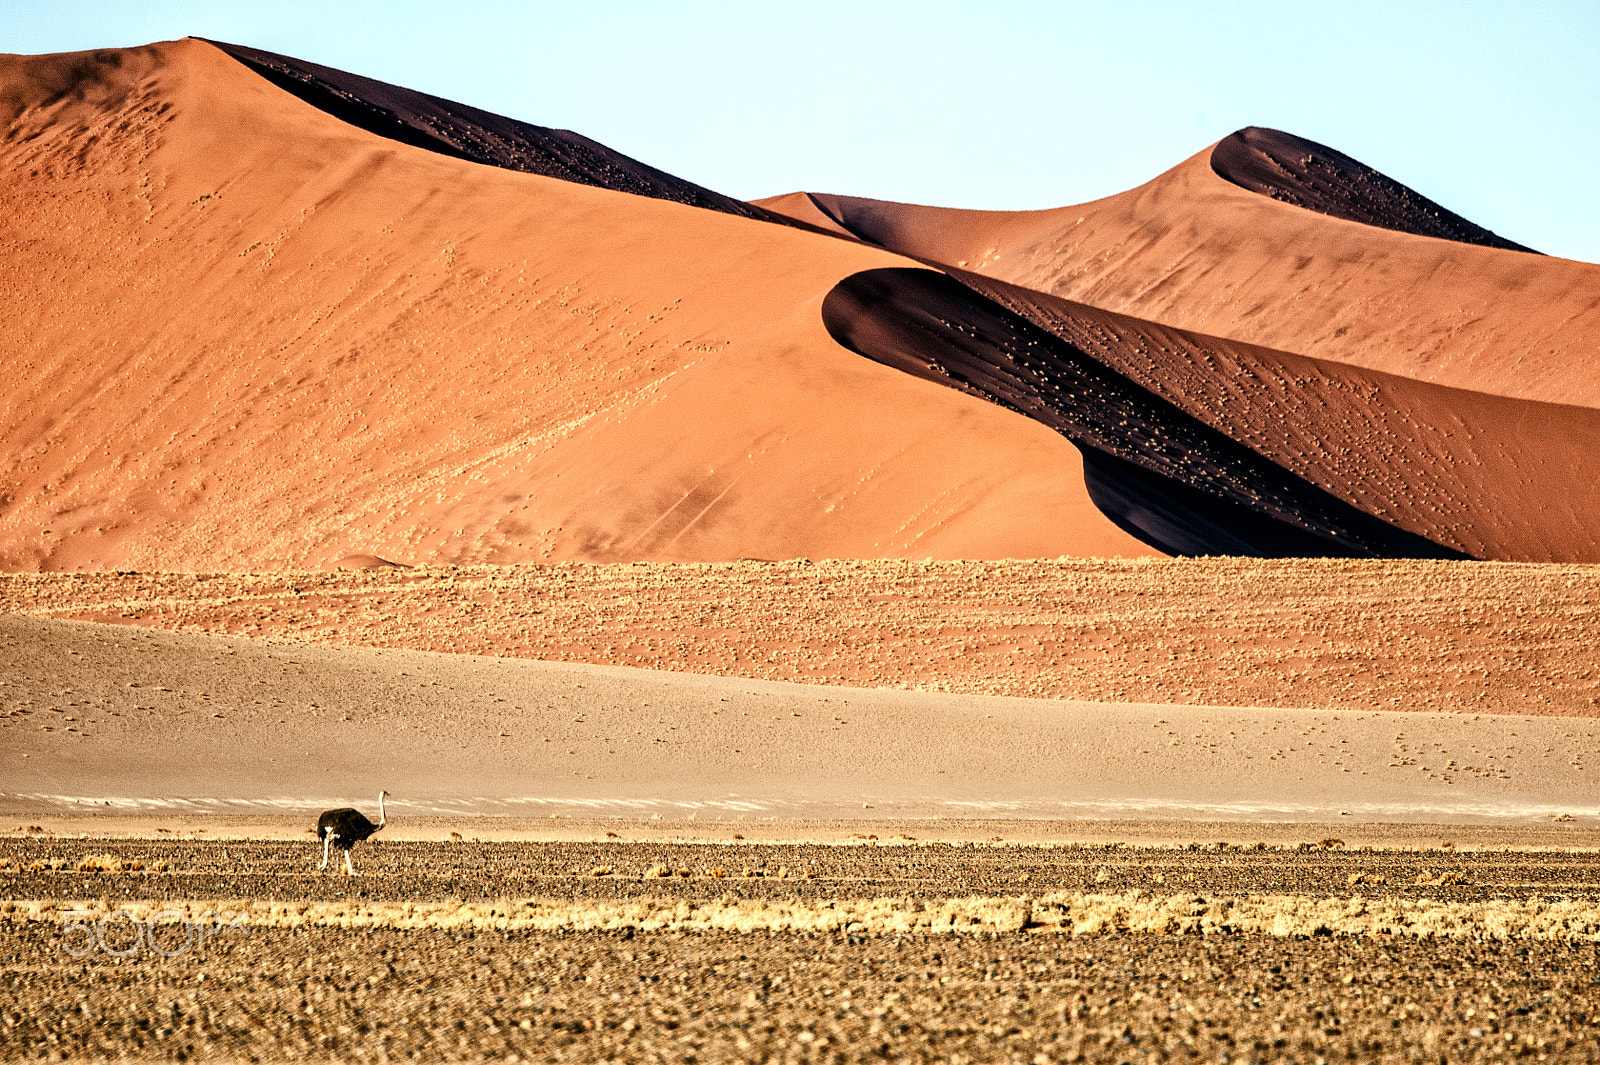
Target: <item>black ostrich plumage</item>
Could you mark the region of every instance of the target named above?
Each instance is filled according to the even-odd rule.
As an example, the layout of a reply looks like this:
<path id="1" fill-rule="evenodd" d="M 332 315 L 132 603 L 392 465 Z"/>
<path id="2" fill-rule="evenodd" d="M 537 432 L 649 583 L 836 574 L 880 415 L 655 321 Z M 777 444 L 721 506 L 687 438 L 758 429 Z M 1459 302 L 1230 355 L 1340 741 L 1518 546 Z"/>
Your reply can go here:
<path id="1" fill-rule="evenodd" d="M 319 840 L 332 834 L 334 846 L 347 850 L 356 843 L 366 840 L 382 826 L 371 821 L 359 811 L 353 808 L 341 808 L 323 812 L 318 819 L 317 832 Z"/>

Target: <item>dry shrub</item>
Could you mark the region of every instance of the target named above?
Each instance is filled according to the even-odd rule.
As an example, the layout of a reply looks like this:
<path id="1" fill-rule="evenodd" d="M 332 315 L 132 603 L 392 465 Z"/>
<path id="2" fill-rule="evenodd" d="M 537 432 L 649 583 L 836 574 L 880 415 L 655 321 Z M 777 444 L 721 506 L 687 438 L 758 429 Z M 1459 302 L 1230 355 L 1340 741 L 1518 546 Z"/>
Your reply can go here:
<path id="1" fill-rule="evenodd" d="M 598 877 L 609 876 L 613 874 L 613 869 L 609 866 L 596 866 L 590 870 L 589 876 Z"/>
<path id="2" fill-rule="evenodd" d="M 110 854 L 86 855 L 75 865 L 78 871 L 120 872 L 125 871 L 141 871 L 145 868 L 142 862 L 135 860 L 125 860 Z"/>

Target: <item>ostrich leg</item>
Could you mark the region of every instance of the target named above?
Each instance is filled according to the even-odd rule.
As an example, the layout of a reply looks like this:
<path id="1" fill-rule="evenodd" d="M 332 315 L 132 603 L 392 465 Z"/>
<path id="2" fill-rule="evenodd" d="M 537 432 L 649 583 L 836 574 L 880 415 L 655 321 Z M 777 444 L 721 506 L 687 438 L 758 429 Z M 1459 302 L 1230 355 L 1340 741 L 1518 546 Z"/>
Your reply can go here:
<path id="1" fill-rule="evenodd" d="M 351 851 L 347 848 L 344 852 L 345 871 L 347 876 L 354 876 L 353 869 L 351 862 Z"/>
<path id="2" fill-rule="evenodd" d="M 328 866 L 330 845 L 332 841 L 332 833 L 324 834 L 324 850 L 321 863 L 319 867 L 320 870 L 326 870 Z"/>

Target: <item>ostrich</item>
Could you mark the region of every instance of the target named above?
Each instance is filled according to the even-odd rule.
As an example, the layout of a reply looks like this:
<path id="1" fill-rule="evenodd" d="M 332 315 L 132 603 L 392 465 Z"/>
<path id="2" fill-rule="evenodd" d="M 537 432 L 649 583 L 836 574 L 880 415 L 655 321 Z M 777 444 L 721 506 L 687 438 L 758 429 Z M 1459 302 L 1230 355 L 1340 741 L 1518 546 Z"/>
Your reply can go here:
<path id="1" fill-rule="evenodd" d="M 380 817 L 376 825 L 354 808 L 343 808 L 326 811 L 320 815 L 317 826 L 317 834 L 323 839 L 324 847 L 322 862 L 319 868 L 325 870 L 328 866 L 330 847 L 337 847 L 344 852 L 345 868 L 347 875 L 353 875 L 350 854 L 351 849 L 355 844 L 368 838 L 387 824 L 384 803 L 387 791 L 380 791 L 379 798 Z"/>

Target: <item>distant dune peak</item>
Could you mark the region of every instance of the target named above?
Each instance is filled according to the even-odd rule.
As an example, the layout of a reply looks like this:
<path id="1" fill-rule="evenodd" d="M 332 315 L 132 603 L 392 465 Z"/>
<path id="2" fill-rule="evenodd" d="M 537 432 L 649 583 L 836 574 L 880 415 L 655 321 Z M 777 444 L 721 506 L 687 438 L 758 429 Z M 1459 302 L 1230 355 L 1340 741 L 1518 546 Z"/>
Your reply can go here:
<path id="1" fill-rule="evenodd" d="M 702 187 L 652 167 L 571 131 L 547 128 L 355 74 L 250 47 L 207 40 L 212 44 L 281 88 L 322 111 L 375 134 L 428 150 L 478 163 L 689 205 L 759 220 L 794 226 L 793 220 Z"/>
<path id="2" fill-rule="evenodd" d="M 1211 169 L 1219 176 L 1239 186 L 1283 202 L 1337 218 L 1391 230 L 1493 248 L 1535 253 L 1532 249 L 1503 238 L 1450 211 L 1404 185 L 1334 149 L 1280 130 L 1247 126 L 1216 144 L 1210 156 Z"/>

